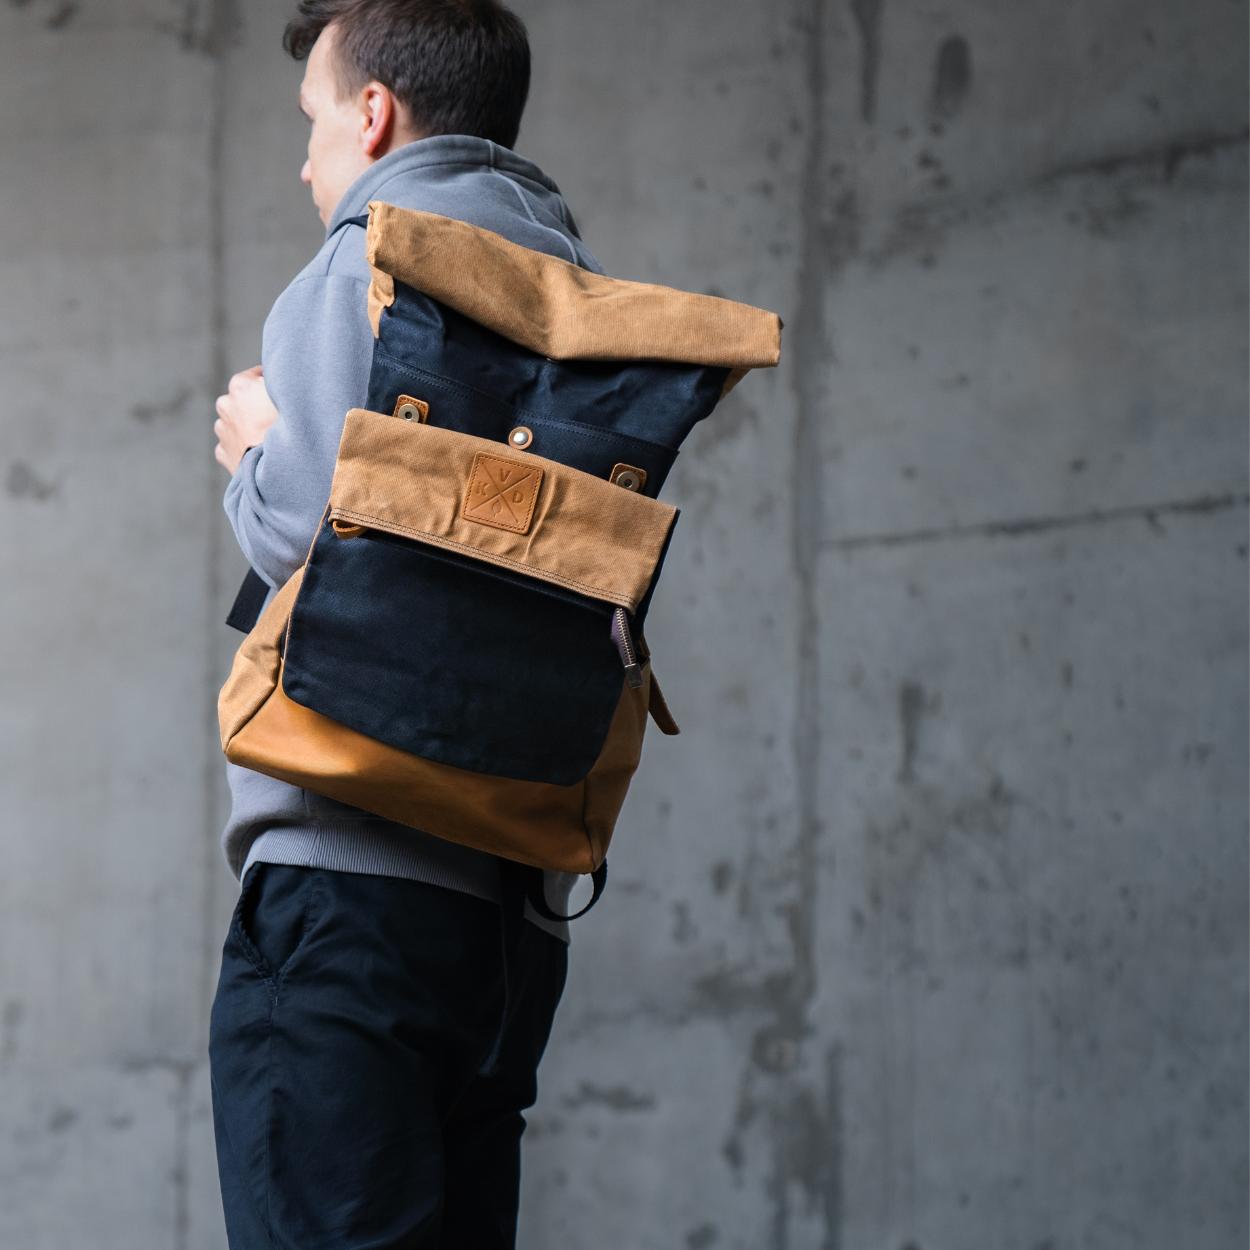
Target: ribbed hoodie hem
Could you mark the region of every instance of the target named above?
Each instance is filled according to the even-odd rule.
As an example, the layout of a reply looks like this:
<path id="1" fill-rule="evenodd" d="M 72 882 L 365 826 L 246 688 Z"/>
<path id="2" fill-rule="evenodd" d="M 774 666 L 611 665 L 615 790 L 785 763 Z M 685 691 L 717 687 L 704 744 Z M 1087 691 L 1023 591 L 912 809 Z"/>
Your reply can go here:
<path id="1" fill-rule="evenodd" d="M 329 822 L 306 826 L 272 826 L 254 838 L 239 876 L 241 881 L 253 863 L 262 862 L 398 877 L 454 889 L 497 903 L 500 895 L 497 857 L 428 835 L 420 838 L 398 834 L 385 822 L 365 820 L 357 822 Z M 544 875 L 548 905 L 555 911 L 569 911 L 568 898 L 578 874 L 547 871 Z M 570 940 L 568 922 L 550 920 L 540 915 L 526 900 L 525 918 L 568 944 Z"/>

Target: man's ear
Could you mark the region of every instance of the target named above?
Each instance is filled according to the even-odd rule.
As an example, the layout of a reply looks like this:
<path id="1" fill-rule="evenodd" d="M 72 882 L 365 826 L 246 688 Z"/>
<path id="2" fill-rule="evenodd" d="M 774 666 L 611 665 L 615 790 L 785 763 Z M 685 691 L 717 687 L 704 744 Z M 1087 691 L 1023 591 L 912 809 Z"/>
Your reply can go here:
<path id="1" fill-rule="evenodd" d="M 383 155 L 391 145 L 397 119 L 395 99 L 392 92 L 382 84 L 372 80 L 361 90 L 359 140 L 364 154 L 371 157 Z"/>

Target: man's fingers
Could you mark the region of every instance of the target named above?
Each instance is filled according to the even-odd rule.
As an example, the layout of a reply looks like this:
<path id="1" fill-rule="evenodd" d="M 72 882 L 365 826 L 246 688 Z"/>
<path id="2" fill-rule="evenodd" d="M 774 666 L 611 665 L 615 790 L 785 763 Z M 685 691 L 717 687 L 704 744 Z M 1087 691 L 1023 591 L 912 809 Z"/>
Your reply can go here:
<path id="1" fill-rule="evenodd" d="M 262 376 L 262 365 L 255 365 L 245 370 L 239 371 L 232 376 L 228 385 L 228 390 L 231 394 L 246 384 L 253 382 Z"/>
<path id="2" fill-rule="evenodd" d="M 217 397 L 214 404 L 217 415 L 212 426 L 218 442 L 214 452 L 215 460 L 233 474 L 237 470 L 243 450 L 262 441 L 265 432 L 276 418 L 277 413 L 265 390 L 262 365 L 256 365 L 231 376 L 226 394 Z"/>

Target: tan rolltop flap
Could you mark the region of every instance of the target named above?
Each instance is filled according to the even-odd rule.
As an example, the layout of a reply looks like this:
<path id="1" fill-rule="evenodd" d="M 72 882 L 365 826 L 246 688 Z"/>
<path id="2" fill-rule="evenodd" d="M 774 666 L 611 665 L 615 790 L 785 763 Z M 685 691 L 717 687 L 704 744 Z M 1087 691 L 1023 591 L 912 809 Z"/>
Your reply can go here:
<path id="1" fill-rule="evenodd" d="M 379 529 L 473 557 L 634 611 L 650 584 L 679 509 L 534 453 L 511 451 L 507 444 L 355 407 L 347 413 L 329 500 L 329 517 L 350 537 L 351 525 Z"/>
<path id="2" fill-rule="evenodd" d="M 366 250 L 374 275 L 369 295 L 369 313 L 376 337 L 382 309 L 394 302 L 393 280 L 401 281 L 530 350 L 554 359 L 651 360 L 730 367 L 726 391 L 751 368 L 775 366 L 779 360 L 782 320 L 776 313 L 728 299 L 597 274 L 573 263 L 515 243 L 492 231 L 438 214 L 403 207 L 370 200 Z"/>

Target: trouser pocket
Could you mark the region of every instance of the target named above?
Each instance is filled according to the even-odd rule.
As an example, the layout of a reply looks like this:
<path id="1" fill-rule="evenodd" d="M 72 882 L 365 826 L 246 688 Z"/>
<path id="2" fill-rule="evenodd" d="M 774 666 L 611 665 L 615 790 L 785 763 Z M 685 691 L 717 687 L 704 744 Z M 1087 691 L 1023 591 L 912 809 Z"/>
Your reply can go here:
<path id="1" fill-rule="evenodd" d="M 232 919 L 231 934 L 261 976 L 274 981 L 286 974 L 303 946 L 316 915 L 319 880 L 318 869 L 260 862 L 253 865 L 243 881 Z"/>

